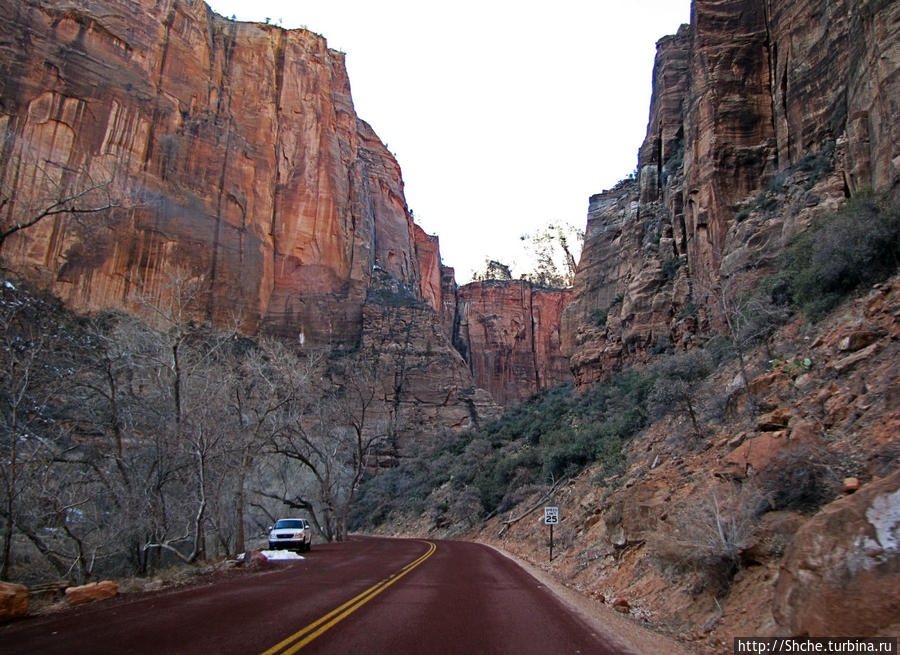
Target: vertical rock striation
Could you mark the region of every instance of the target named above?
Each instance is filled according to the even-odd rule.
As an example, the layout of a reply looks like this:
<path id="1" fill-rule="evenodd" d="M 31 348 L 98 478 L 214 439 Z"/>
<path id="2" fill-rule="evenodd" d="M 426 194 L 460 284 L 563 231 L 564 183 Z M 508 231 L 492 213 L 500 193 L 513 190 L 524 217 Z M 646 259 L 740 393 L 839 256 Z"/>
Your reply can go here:
<path id="1" fill-rule="evenodd" d="M 789 238 L 804 228 L 814 216 L 832 210 L 848 196 L 868 188 L 884 191 L 898 188 L 900 177 L 900 4 L 886 0 L 840 0 L 824 3 L 808 0 L 693 0 L 691 24 L 658 42 L 648 132 L 639 154 L 638 179 L 591 198 L 585 245 L 575 283 L 574 301 L 563 317 L 563 350 L 570 357 L 578 384 L 587 384 L 626 364 L 645 358 L 650 349 L 662 350 L 688 343 L 698 331 L 718 321 L 711 297 L 724 281 L 742 275 L 758 275 L 771 265 Z"/>
<path id="2" fill-rule="evenodd" d="M 455 338 L 456 345 L 467 361 L 478 386 L 487 389 L 496 400 L 503 404 L 522 401 L 536 392 L 571 380 L 568 361 L 560 352 L 560 319 L 563 309 L 571 299 L 571 290 L 552 290 L 535 288 L 529 281 L 476 281 L 458 289 L 458 326 Z"/>
<path id="3" fill-rule="evenodd" d="M 406 208 L 399 166 L 369 126 L 355 115 L 342 54 L 329 49 L 324 38 L 306 31 L 227 21 L 198 0 L 21 3 L 4 0 L 0 20 L 0 126 L 5 136 L 0 153 L 0 178 L 13 199 L 8 212 L 30 200 L 46 202 L 53 192 L 74 192 L 92 183 L 108 186 L 118 207 L 85 227 L 68 217 L 49 220 L 8 240 L 1 253 L 9 266 L 42 282 L 76 309 L 128 306 L 134 293 L 157 294 L 177 268 L 209 282 L 208 313 L 221 322 L 237 310 L 247 330 L 294 336 L 301 331 L 308 342 L 353 344 L 359 340 L 363 300 L 374 264 L 414 287 L 419 284 L 412 220 Z M 55 183 L 34 188 L 28 182 L 36 178 Z"/>

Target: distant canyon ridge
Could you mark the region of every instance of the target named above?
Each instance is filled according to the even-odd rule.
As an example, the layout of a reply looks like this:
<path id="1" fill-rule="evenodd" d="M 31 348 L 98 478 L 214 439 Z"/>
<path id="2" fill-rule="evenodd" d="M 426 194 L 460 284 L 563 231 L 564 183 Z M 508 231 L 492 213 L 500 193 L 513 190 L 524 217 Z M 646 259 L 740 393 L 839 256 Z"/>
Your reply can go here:
<path id="1" fill-rule="evenodd" d="M 162 295 L 173 276 L 188 275 L 206 284 L 199 318 L 221 325 L 237 319 L 246 334 L 274 335 L 310 347 L 371 349 L 387 358 L 399 339 L 409 346 L 402 403 L 413 420 L 458 430 L 497 415 L 500 407 L 569 380 L 585 386 L 661 347 L 684 346 L 715 321 L 710 290 L 731 274 L 769 266 L 789 238 L 861 188 L 895 189 L 900 178 L 898 5 L 888 0 L 789 0 L 693 0 L 692 23 L 659 41 L 647 138 L 640 149 L 638 177 L 591 199 L 584 250 L 573 290 L 541 290 L 524 281 L 480 282 L 460 287 L 440 256 L 438 239 L 415 225 L 405 200 L 400 166 L 375 133 L 354 111 L 343 54 L 328 48 L 325 38 L 306 31 L 226 20 L 200 0 L 45 0 L 0 0 L 0 178 L 6 199 L 0 218 L 8 226 L 23 208 L 45 206 L 49 199 L 100 187 L 114 205 L 96 215 L 55 215 L 6 239 L 0 252 L 7 268 L 50 290 L 79 312 L 111 307 L 133 311 L 137 296 Z M 789 214 L 767 215 L 753 200 L 780 176 L 799 174 L 819 157 L 822 172 Z"/>

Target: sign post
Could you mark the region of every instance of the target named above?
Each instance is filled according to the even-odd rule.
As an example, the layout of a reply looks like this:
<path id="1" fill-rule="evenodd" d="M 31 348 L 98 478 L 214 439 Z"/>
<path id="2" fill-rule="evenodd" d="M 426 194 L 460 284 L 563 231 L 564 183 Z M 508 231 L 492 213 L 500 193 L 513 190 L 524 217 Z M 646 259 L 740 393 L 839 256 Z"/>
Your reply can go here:
<path id="1" fill-rule="evenodd" d="M 544 523 L 550 527 L 549 559 L 551 562 L 553 558 L 553 528 L 559 521 L 559 509 L 555 506 L 546 506 L 544 509 Z"/>

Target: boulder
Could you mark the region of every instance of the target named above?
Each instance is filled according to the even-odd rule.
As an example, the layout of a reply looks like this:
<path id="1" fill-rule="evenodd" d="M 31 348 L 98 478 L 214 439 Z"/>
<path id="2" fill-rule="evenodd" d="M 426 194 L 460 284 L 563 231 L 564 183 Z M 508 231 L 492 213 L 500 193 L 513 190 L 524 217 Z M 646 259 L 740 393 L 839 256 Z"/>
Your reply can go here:
<path id="1" fill-rule="evenodd" d="M 843 489 L 844 493 L 853 493 L 857 491 L 860 487 L 860 482 L 858 478 L 854 477 L 848 477 L 843 479 Z"/>
<path id="2" fill-rule="evenodd" d="M 832 502 L 799 529 L 782 562 L 776 583 L 773 602 L 773 615 L 785 633 L 793 635 L 824 636 L 896 636 L 900 623 L 900 525 L 900 470 L 883 479 L 864 485 L 855 493 Z"/>
<path id="3" fill-rule="evenodd" d="M 762 431 L 776 431 L 781 430 L 787 427 L 791 418 L 790 412 L 786 409 L 780 408 L 769 413 L 759 417 L 758 424 L 758 429 Z"/>
<path id="4" fill-rule="evenodd" d="M 4 622 L 27 615 L 29 605 L 28 590 L 24 585 L 5 582 L 0 581 L 0 622 Z"/>
<path id="5" fill-rule="evenodd" d="M 839 350 L 844 351 L 855 352 L 872 344 L 883 335 L 877 332 L 866 330 L 856 330 L 845 336 L 841 340 L 839 344 Z"/>
<path id="6" fill-rule="evenodd" d="M 768 465 L 789 443 L 786 437 L 786 431 L 768 433 L 746 440 L 725 457 L 724 462 L 726 471 L 732 472 L 732 477 L 742 478 L 750 470 L 758 472 L 765 469 Z"/>
<path id="7" fill-rule="evenodd" d="M 105 581 L 97 582 L 75 587 L 70 587 L 65 590 L 66 601 L 72 606 L 110 598 L 118 594 L 118 587 L 116 583 L 112 581 L 106 580 Z"/>
<path id="8" fill-rule="evenodd" d="M 878 352 L 879 348 L 879 343 L 873 343 L 867 347 L 832 363 L 830 366 L 836 373 L 841 374 L 847 373 L 857 366 L 858 364 L 867 360 Z"/>

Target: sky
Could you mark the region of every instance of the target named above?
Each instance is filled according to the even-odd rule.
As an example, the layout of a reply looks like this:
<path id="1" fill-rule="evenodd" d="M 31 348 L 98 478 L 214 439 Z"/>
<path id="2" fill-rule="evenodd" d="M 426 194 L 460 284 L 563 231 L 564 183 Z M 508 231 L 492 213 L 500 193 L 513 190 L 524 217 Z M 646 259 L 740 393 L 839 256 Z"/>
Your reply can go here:
<path id="1" fill-rule="evenodd" d="M 516 276 L 532 268 L 523 237 L 554 221 L 585 228 L 589 196 L 611 187 L 634 171 L 648 121 L 655 42 L 690 20 L 690 0 L 543 0 L 462 0 L 440 3 L 404 0 L 207 0 L 215 12 L 239 20 L 271 22 L 287 29 L 303 27 L 326 37 L 329 47 L 344 51 L 356 113 L 370 124 L 401 165 L 408 205 L 422 229 L 439 236 L 443 264 L 455 267 L 457 282 L 464 283 L 491 258 L 512 266 Z"/>

